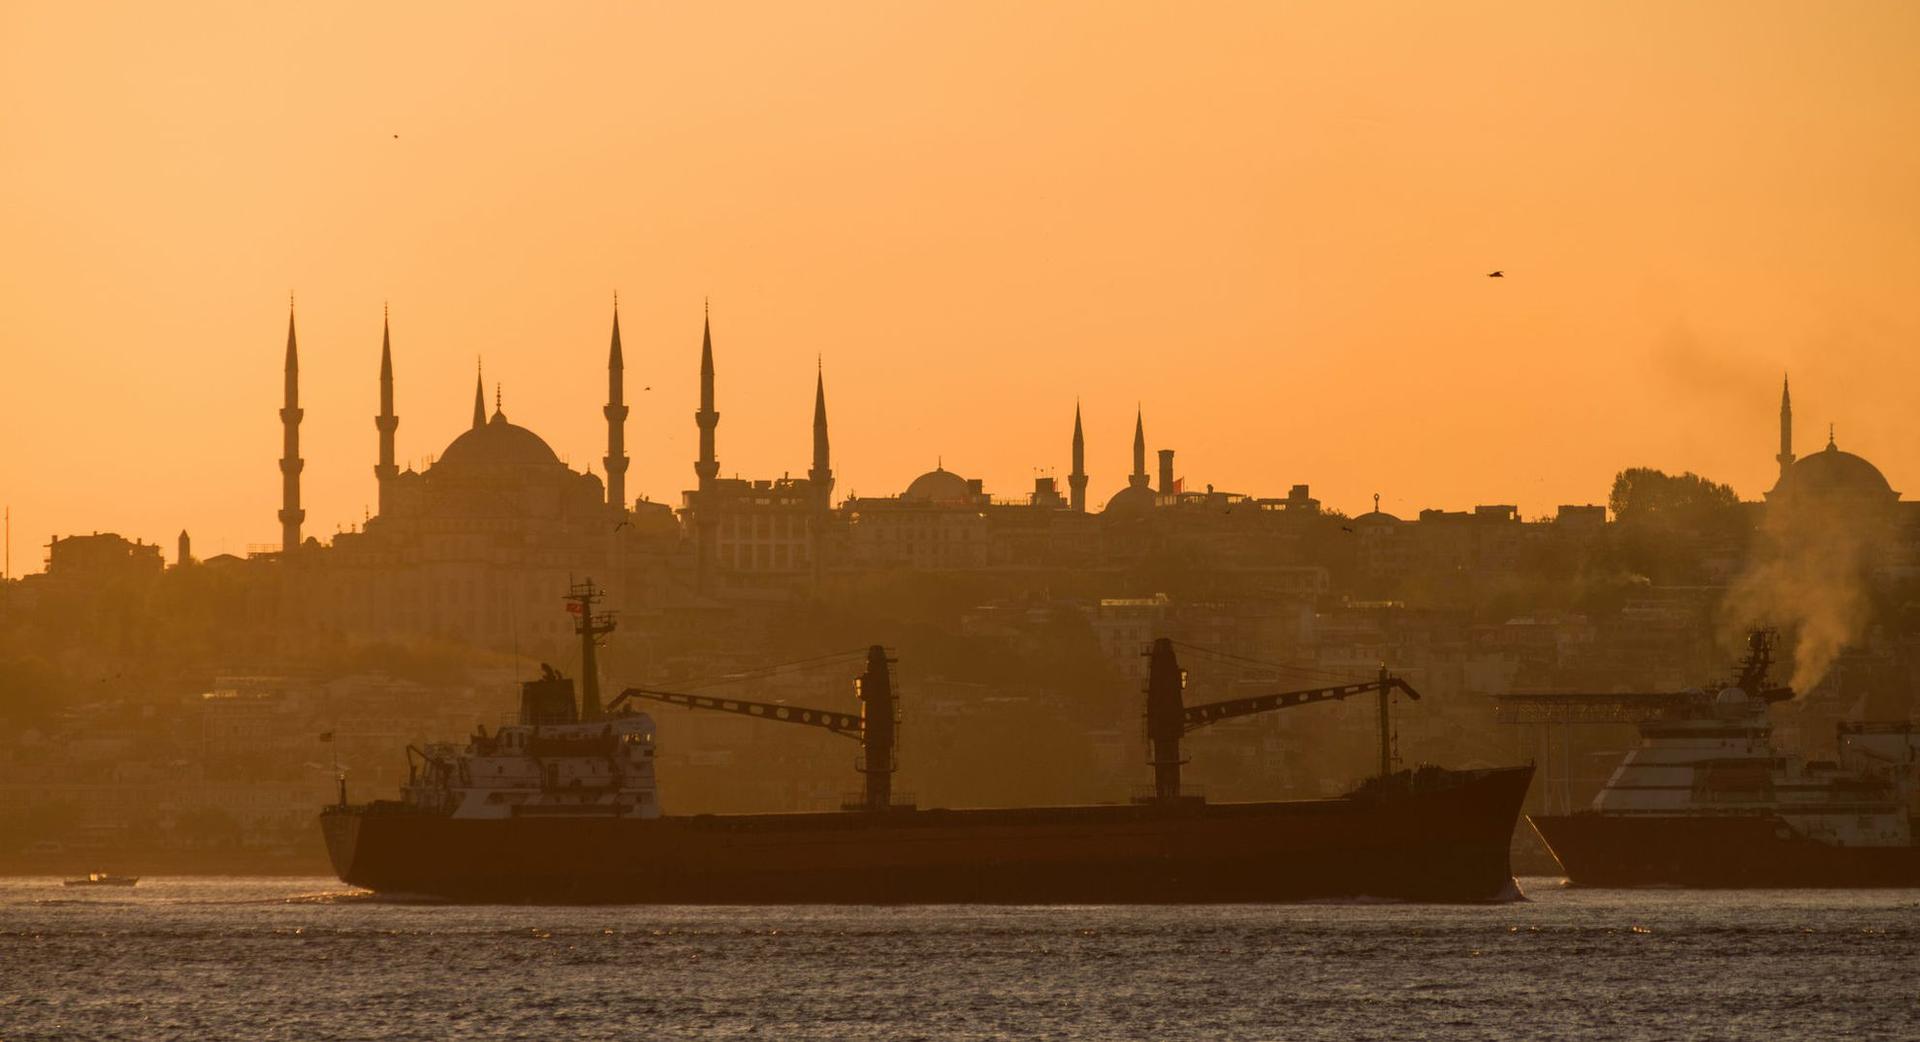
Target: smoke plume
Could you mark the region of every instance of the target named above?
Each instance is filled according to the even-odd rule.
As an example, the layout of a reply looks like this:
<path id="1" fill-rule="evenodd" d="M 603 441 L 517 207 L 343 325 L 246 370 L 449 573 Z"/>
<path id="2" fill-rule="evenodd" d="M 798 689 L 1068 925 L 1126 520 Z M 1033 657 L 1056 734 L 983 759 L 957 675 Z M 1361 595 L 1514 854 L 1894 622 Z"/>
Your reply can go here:
<path id="1" fill-rule="evenodd" d="M 1734 580 L 1721 615 L 1721 639 L 1730 647 L 1739 647 L 1745 631 L 1760 625 L 1779 628 L 1792 648 L 1791 687 L 1803 694 L 1823 678 L 1840 652 L 1864 635 L 1872 616 L 1871 582 L 1874 569 L 1889 545 L 1890 525 L 1882 504 L 1852 501 L 1844 497 L 1807 496 L 1771 502 L 1744 571 Z"/>

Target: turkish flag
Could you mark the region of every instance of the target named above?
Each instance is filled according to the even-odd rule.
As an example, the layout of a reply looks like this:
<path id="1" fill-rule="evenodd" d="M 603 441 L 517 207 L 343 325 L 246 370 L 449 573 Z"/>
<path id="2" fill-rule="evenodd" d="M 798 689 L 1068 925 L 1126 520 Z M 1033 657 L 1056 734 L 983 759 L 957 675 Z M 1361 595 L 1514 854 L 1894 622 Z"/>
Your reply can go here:
<path id="1" fill-rule="evenodd" d="M 583 605 L 576 601 L 568 601 L 566 609 L 568 613 L 578 615 L 583 613 Z"/>

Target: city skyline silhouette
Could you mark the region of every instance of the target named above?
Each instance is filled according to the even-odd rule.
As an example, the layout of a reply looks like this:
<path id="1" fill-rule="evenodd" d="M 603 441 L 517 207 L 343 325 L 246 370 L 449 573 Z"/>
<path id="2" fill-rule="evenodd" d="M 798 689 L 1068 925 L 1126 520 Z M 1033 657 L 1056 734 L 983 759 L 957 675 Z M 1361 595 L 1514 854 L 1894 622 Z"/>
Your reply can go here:
<path id="1" fill-rule="evenodd" d="M 1062 7 L 1035 14 L 1011 43 L 990 14 L 851 9 L 833 14 L 607 11 L 568 22 L 491 9 L 368 12 L 173 21 L 135 10 L 87 27 L 55 8 L 16 12 L 3 54 L 17 104 L 0 121 L 10 163 L 0 438 L 38 448 L 0 459 L 20 573 L 51 535 L 112 530 L 155 541 L 189 529 L 207 554 L 275 542 L 278 353 L 287 292 L 298 293 L 304 355 L 305 530 L 323 537 L 357 524 L 375 504 L 368 467 L 382 305 L 390 303 L 401 408 L 398 458 L 418 464 L 462 429 L 465 372 L 483 355 L 509 409 L 579 468 L 604 452 L 600 358 L 613 294 L 621 293 L 629 356 L 629 488 L 665 502 L 690 486 L 701 299 L 711 296 L 724 370 L 726 473 L 801 473 L 816 358 L 836 400 L 837 495 L 893 493 L 938 461 L 1016 496 L 1041 472 L 1064 476 L 1073 401 L 1082 402 L 1095 501 L 1124 483 L 1131 411 L 1144 403 L 1155 447 L 1178 448 L 1184 477 L 1259 496 L 1307 482 L 1329 508 L 1364 513 L 1376 492 L 1394 512 L 1516 502 L 1528 516 L 1603 499 L 1613 474 L 1630 465 L 1702 473 L 1754 499 L 1770 484 L 1771 398 L 1784 371 L 1802 390 L 1803 430 L 1827 424 L 1908 488 L 1920 454 L 1904 405 L 1920 330 L 1899 306 L 1920 265 L 1914 201 L 1893 171 L 1917 165 L 1913 13 L 1885 8 L 1874 21 L 1792 10 L 1743 21 L 1736 6 L 1707 4 L 1648 29 L 1631 11 L 1580 21 L 1553 12 L 1171 11 Z M 92 78 L 32 42 L 84 31 L 113 79 Z"/>

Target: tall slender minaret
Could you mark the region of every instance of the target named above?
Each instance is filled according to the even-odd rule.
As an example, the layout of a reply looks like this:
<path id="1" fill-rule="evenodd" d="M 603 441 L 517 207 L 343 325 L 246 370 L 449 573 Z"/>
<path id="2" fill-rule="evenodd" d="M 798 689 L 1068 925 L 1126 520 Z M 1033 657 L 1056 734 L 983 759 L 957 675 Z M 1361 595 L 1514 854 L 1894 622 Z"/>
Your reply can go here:
<path id="1" fill-rule="evenodd" d="M 285 356 L 284 404 L 280 412 L 284 432 L 283 455 L 280 465 L 283 478 L 283 506 L 277 515 L 282 525 L 282 553 L 292 553 L 301 543 L 301 525 L 306 514 L 301 507 L 300 480 L 303 462 L 299 455 L 299 425 L 304 414 L 298 403 L 298 361 L 293 308 L 290 300 L 289 323 Z"/>
<path id="2" fill-rule="evenodd" d="M 1070 506 L 1073 511 L 1082 513 L 1086 512 L 1086 491 L 1089 479 L 1084 469 L 1084 439 L 1082 427 L 1080 404 L 1076 401 L 1075 419 L 1072 440 L 1072 470 L 1069 476 L 1070 496 Z"/>
<path id="3" fill-rule="evenodd" d="M 1146 467 L 1146 449 L 1143 425 L 1143 413 L 1137 409 L 1133 449 L 1133 469 L 1129 479 L 1129 487 L 1148 488 L 1151 483 Z"/>
<path id="4" fill-rule="evenodd" d="M 479 428 L 484 427 L 487 421 L 484 400 L 484 389 L 483 368 L 478 362 L 476 368 L 476 387 L 472 423 L 472 428 Z"/>
<path id="5" fill-rule="evenodd" d="M 385 514 L 387 507 L 387 496 L 390 483 L 398 474 L 395 458 L 395 433 L 399 421 L 394 411 L 394 392 L 388 316 L 383 307 L 383 328 L 379 383 L 380 413 L 374 418 L 379 435 L 379 457 L 375 470 L 380 513 Z"/>
<path id="6" fill-rule="evenodd" d="M 813 425 L 813 446 L 812 467 L 809 472 L 809 477 L 817 489 L 828 490 L 832 483 L 832 473 L 830 467 L 830 442 L 824 390 L 823 367 L 817 367 Z"/>
<path id="7" fill-rule="evenodd" d="M 701 489 L 706 490 L 717 476 L 719 467 L 715 454 L 715 430 L 720 417 L 715 408 L 715 376 L 710 329 L 710 311 L 703 319 L 703 331 L 700 373 L 700 407 L 695 417 L 699 432 L 699 459 L 695 466 Z"/>
<path id="8" fill-rule="evenodd" d="M 714 368 L 710 329 L 710 309 L 703 314 L 703 336 L 700 375 L 700 408 L 695 417 L 700 433 L 700 456 L 694 467 L 699 480 L 695 507 L 697 567 L 697 588 L 704 593 L 709 587 L 716 547 L 717 520 L 711 499 L 712 486 L 720 470 L 715 453 L 715 431 L 720 416 L 714 408 Z"/>
<path id="9" fill-rule="evenodd" d="M 823 367 L 817 362 L 816 389 L 813 424 L 813 454 L 812 465 L 808 473 L 811 498 L 809 517 L 809 555 L 814 584 L 817 590 L 824 573 L 825 546 L 831 518 L 831 494 L 834 479 L 830 464 L 830 446 L 824 389 Z"/>
<path id="10" fill-rule="evenodd" d="M 1780 416 L 1780 441 L 1779 452 L 1776 458 L 1779 465 L 1779 481 L 1784 482 L 1795 459 L 1791 446 L 1792 440 L 1792 430 L 1791 404 L 1788 379 L 1784 374 Z"/>
<path id="11" fill-rule="evenodd" d="M 624 424 L 630 410 L 624 403 L 624 368 L 616 295 L 615 300 L 609 359 L 609 381 L 608 402 L 602 411 L 608 423 L 607 453 L 603 461 L 606 467 L 608 504 L 617 513 L 624 513 L 627 504 L 625 478 L 629 463 L 624 448 Z"/>

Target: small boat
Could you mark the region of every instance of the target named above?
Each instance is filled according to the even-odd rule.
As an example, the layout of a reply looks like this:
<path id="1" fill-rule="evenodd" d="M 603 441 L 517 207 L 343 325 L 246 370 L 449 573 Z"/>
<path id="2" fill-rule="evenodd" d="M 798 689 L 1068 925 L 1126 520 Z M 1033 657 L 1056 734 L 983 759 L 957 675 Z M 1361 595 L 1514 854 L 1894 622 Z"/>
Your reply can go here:
<path id="1" fill-rule="evenodd" d="M 69 887 L 82 886 L 132 886 L 138 883 L 139 877 L 118 875 L 100 872 L 93 872 L 82 878 L 64 880 L 64 885 Z"/>

